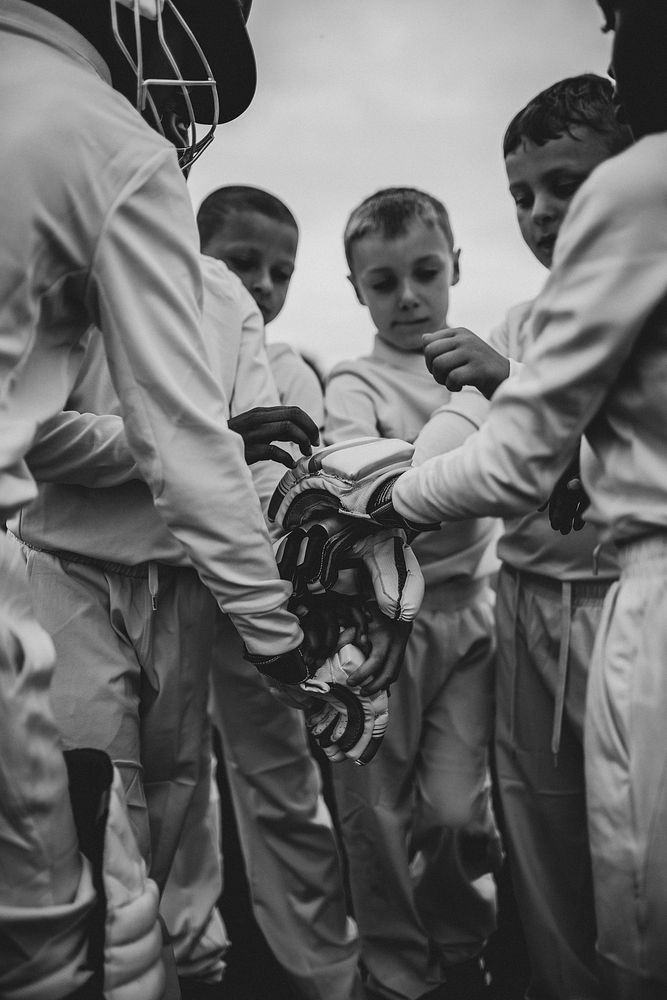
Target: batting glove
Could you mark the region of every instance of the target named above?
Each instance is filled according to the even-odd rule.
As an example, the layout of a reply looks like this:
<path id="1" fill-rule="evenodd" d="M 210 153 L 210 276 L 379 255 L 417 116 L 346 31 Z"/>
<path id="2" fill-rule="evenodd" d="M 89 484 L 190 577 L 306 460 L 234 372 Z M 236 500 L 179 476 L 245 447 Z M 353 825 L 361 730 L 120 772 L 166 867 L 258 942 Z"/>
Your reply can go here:
<path id="1" fill-rule="evenodd" d="M 403 527 L 417 532 L 438 529 L 440 524 L 415 524 L 408 521 L 396 512 L 391 501 L 393 486 L 397 478 L 410 467 L 414 449 L 412 445 L 398 439 L 361 438 L 323 448 L 313 456 L 300 459 L 284 476 L 276 488 L 269 504 L 268 517 L 287 530 L 317 519 L 322 514 L 339 513 L 384 527 Z"/>

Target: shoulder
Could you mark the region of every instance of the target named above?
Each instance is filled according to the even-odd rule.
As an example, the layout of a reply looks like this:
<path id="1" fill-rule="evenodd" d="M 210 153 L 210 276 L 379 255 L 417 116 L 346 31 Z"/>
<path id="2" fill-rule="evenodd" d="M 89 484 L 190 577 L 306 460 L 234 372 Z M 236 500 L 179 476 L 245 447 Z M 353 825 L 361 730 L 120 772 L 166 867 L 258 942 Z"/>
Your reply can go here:
<path id="1" fill-rule="evenodd" d="M 305 359 L 301 353 L 286 342 L 280 341 L 266 343 L 266 350 L 272 370 L 278 382 L 288 379 L 311 383 L 321 392 L 320 382 L 314 369 Z"/>
<path id="2" fill-rule="evenodd" d="M 327 385 L 334 379 L 344 376 L 349 376 L 358 378 L 362 380 L 373 380 L 376 367 L 372 356 L 362 356 L 355 358 L 347 359 L 337 363 L 331 369 L 327 377 Z"/>
<path id="3" fill-rule="evenodd" d="M 267 353 L 271 362 L 304 363 L 301 357 L 295 349 L 286 342 L 280 341 L 272 341 L 267 343 L 266 347 Z"/>
<path id="4" fill-rule="evenodd" d="M 230 271 L 226 264 L 218 259 L 204 254 L 200 254 L 200 263 L 203 281 L 206 292 L 238 303 L 242 301 L 245 295 L 249 295 L 238 277 Z"/>
<path id="5" fill-rule="evenodd" d="M 667 194 L 667 133 L 645 137 L 623 152 L 601 163 L 580 188 L 571 205 L 564 229 L 570 220 L 582 216 L 591 225 L 591 216 L 597 216 L 612 226 L 625 218 L 660 214 Z"/>

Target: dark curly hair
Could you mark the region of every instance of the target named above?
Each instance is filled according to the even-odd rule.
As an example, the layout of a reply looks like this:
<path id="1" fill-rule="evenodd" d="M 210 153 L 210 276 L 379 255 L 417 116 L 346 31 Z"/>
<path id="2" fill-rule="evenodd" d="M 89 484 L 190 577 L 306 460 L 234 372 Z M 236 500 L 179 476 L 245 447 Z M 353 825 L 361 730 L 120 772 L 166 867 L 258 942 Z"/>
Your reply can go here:
<path id="1" fill-rule="evenodd" d="M 298 235 L 300 229 L 292 213 L 283 202 L 274 195 L 262 189 L 245 185 L 232 185 L 219 188 L 210 193 L 202 202 L 198 210 L 196 220 L 199 231 L 202 250 L 206 249 L 210 242 L 224 226 L 228 216 L 235 211 L 254 211 L 264 216 L 292 226 Z"/>
<path id="2" fill-rule="evenodd" d="M 592 73 L 586 73 L 559 81 L 538 94 L 512 119 L 506 131 L 503 142 L 503 152 L 505 156 L 515 151 L 523 140 L 528 140 L 540 146 L 565 134 L 573 135 L 573 129 L 579 126 L 586 126 L 601 135 L 607 143 L 611 155 L 620 152 L 632 143 L 632 135 L 629 128 L 617 121 L 614 104 L 614 87 L 610 80 Z"/>

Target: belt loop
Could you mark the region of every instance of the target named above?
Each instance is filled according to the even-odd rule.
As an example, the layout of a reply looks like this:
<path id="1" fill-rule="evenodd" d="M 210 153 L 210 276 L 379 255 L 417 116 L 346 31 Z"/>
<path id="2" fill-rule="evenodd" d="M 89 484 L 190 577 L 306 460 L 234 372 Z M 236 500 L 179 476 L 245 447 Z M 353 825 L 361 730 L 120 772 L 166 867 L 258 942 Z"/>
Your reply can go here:
<path id="1" fill-rule="evenodd" d="M 565 580 L 562 585 L 561 616 L 561 632 L 556 682 L 555 700 L 551 747 L 554 760 L 554 767 L 558 767 L 558 757 L 561 738 L 568 668 L 572 606 L 572 583 Z"/>
<path id="2" fill-rule="evenodd" d="M 151 560 L 148 565 L 148 586 L 153 613 L 157 610 L 157 598 L 159 582 L 158 575 L 158 564 Z"/>

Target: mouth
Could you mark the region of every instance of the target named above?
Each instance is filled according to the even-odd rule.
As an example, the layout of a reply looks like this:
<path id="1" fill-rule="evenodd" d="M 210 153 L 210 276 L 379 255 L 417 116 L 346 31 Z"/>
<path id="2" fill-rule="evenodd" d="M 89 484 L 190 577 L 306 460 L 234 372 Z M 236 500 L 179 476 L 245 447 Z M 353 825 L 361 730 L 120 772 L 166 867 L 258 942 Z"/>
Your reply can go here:
<path id="1" fill-rule="evenodd" d="M 263 318 L 265 324 L 270 321 L 273 317 L 271 306 L 267 304 L 258 302 L 257 301 L 257 305 Z"/>
<path id="2" fill-rule="evenodd" d="M 416 319 L 400 319 L 394 322 L 394 326 L 408 327 L 415 326 L 421 326 L 429 322 L 429 318 L 427 317 Z"/>
<path id="3" fill-rule="evenodd" d="M 552 254 L 556 240 L 556 234 L 551 234 L 541 238 L 537 242 L 537 247 L 544 253 Z"/>

